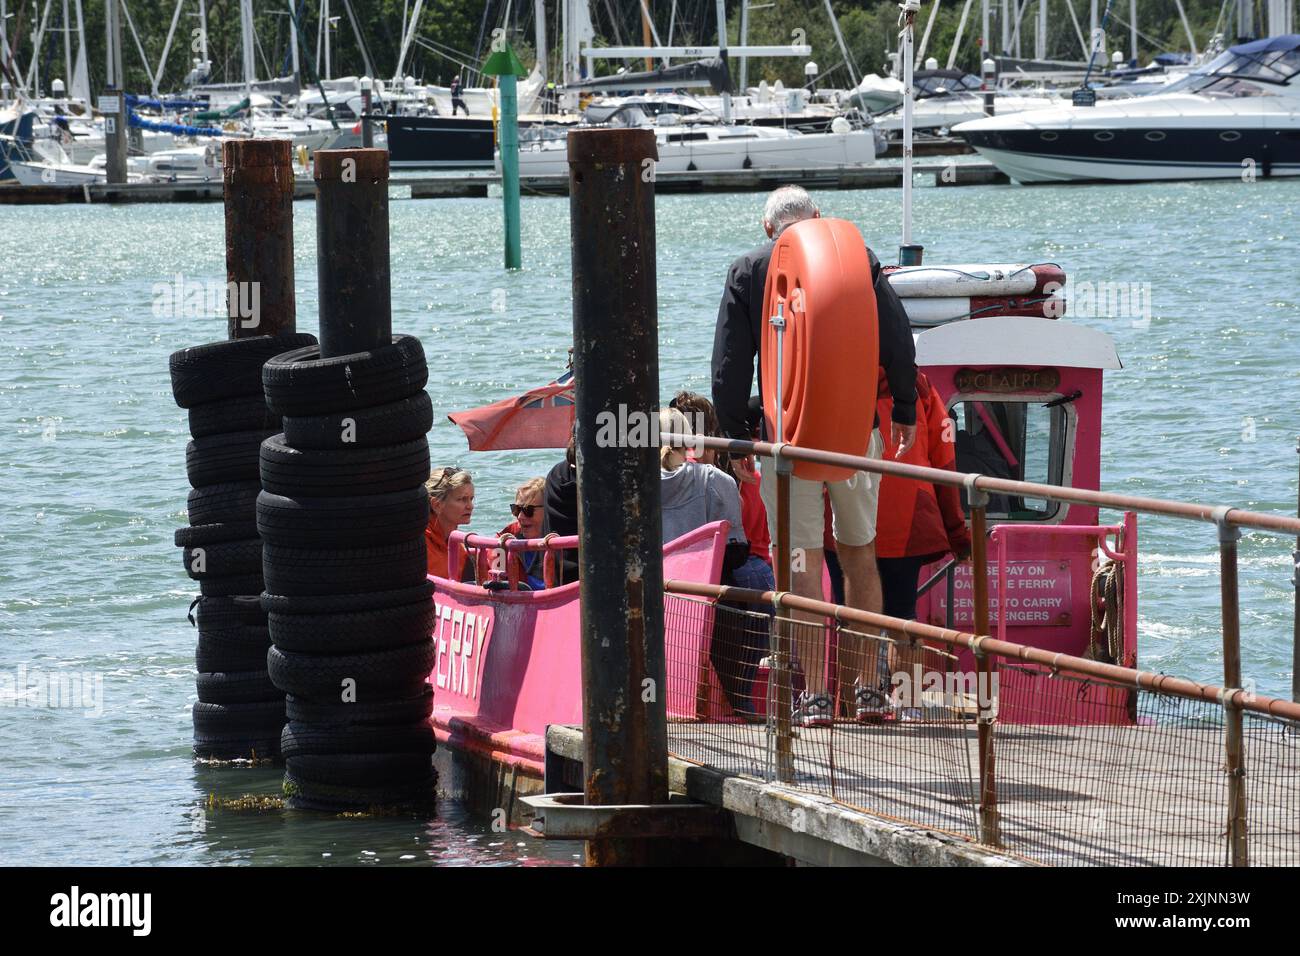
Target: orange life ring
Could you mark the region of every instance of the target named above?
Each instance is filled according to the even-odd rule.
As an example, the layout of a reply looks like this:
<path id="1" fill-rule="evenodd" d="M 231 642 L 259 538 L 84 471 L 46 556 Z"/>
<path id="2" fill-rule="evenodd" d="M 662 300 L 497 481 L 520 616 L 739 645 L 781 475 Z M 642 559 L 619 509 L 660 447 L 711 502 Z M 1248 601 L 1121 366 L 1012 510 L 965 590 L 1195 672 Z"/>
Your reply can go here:
<path id="1" fill-rule="evenodd" d="M 769 320 L 783 305 L 786 324 L 783 346 L 782 409 L 783 440 L 792 444 L 859 456 L 867 454 L 875 411 L 879 356 L 878 318 L 868 253 L 863 237 L 851 222 L 817 217 L 787 227 L 773 247 L 765 288 L 761 356 L 761 378 L 768 437 L 775 439 L 777 388 L 777 335 Z M 808 480 L 837 481 L 853 476 L 852 469 L 796 461 L 793 474 Z"/>

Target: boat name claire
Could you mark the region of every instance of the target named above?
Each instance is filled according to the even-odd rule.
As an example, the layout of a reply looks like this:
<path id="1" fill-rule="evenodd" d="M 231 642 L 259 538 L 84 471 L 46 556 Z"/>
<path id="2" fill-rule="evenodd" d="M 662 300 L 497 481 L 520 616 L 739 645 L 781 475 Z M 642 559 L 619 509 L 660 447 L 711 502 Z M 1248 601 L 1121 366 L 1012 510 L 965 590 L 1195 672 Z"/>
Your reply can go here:
<path id="1" fill-rule="evenodd" d="M 1029 369 L 1017 367 L 1001 367 L 984 369 L 960 368 L 954 376 L 954 385 L 961 392 L 985 392 L 1006 393 L 1029 392 L 1054 392 L 1060 385 L 1060 375 L 1056 368 Z"/>
<path id="2" fill-rule="evenodd" d="M 453 608 L 441 603 L 438 607 L 438 625 L 435 637 L 435 659 L 433 672 L 437 687 L 470 698 L 476 698 L 478 691 L 478 664 L 483 643 L 491 628 L 491 616 Z"/>

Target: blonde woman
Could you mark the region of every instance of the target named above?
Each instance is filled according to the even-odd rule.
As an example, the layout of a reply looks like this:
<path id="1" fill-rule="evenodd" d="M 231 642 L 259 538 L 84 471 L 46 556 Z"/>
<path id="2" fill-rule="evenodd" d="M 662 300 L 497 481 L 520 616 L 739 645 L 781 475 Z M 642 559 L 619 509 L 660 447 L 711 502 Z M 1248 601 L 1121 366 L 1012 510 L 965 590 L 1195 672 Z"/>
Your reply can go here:
<path id="1" fill-rule="evenodd" d="M 509 535 L 519 539 L 537 539 L 543 537 L 544 512 L 543 497 L 545 478 L 535 477 L 526 481 L 518 487 L 510 510 L 515 519 L 501 531 L 501 535 Z M 528 551 L 511 556 L 511 560 L 519 564 L 520 580 L 525 581 L 535 591 L 545 587 L 542 577 L 542 561 L 540 552 Z"/>
<path id="2" fill-rule="evenodd" d="M 450 534 L 460 526 L 468 524 L 472 518 L 474 503 L 474 488 L 471 474 L 455 466 L 435 468 L 426 484 L 430 499 L 430 516 L 425 532 L 427 552 L 428 574 L 449 579 L 448 571 L 448 542 Z M 462 567 L 453 579 L 462 580 L 464 568 Z"/>

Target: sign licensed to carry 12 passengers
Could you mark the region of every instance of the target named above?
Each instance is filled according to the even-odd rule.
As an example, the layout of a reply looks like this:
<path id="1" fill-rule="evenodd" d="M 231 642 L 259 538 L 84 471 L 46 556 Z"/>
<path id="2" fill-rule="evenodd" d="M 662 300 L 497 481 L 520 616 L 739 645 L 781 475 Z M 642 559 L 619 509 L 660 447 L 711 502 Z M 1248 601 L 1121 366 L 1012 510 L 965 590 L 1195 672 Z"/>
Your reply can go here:
<path id="1" fill-rule="evenodd" d="M 1071 564 L 1068 560 L 1008 561 L 1006 589 L 1008 626 L 1069 626 L 1071 619 Z M 969 627 L 974 625 L 974 576 L 970 564 L 962 564 L 954 570 L 954 622 L 956 626 Z M 1000 619 L 998 569 L 996 564 L 989 564 L 989 609 L 991 621 L 996 622 Z M 946 591 L 941 587 L 937 591 L 934 623 L 942 625 L 947 605 Z"/>

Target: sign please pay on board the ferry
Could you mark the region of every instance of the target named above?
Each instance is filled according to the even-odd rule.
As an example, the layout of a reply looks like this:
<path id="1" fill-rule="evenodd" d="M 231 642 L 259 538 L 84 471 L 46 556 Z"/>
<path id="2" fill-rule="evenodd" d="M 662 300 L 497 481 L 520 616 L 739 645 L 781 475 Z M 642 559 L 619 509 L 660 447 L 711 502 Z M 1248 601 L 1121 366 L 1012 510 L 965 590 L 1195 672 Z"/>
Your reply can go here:
<path id="1" fill-rule="evenodd" d="M 1006 592 L 1008 626 L 1066 626 L 1070 624 L 1071 594 L 1071 576 L 1070 561 L 1008 561 Z M 972 566 L 967 563 L 956 566 L 954 577 L 954 626 L 971 628 L 974 622 L 974 578 Z M 990 622 L 996 624 L 999 620 L 999 568 L 990 563 L 988 591 Z M 936 623 L 942 625 L 947 611 L 946 585 L 942 582 L 936 585 Z"/>

